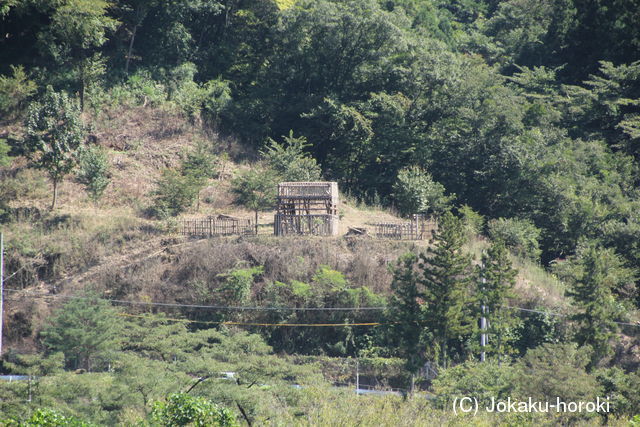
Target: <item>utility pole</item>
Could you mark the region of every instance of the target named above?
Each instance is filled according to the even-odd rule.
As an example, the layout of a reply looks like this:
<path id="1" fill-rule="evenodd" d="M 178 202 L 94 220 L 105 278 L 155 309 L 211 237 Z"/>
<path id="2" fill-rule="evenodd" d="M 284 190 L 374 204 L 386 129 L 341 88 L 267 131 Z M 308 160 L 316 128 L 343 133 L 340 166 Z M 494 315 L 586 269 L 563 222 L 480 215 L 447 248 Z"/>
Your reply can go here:
<path id="1" fill-rule="evenodd" d="M 3 234 L 4 233 L 0 232 L 0 359 L 2 355 L 2 345 L 3 323 L 3 317 L 4 313 L 3 308 L 3 301 L 4 279 L 4 249 Z"/>
<path id="2" fill-rule="evenodd" d="M 360 359 L 356 358 L 356 394 L 359 394 L 359 360 Z"/>
<path id="3" fill-rule="evenodd" d="M 482 285 L 481 287 L 483 295 L 482 297 L 481 314 L 480 325 L 481 329 L 481 333 L 480 342 L 482 350 L 481 351 L 481 362 L 485 362 L 486 358 L 485 348 L 487 341 L 487 337 L 486 333 L 487 325 L 486 316 L 485 318 L 486 310 L 485 299 L 484 294 L 486 281 L 485 274 L 485 266 L 482 262 L 481 269 L 481 281 Z"/>

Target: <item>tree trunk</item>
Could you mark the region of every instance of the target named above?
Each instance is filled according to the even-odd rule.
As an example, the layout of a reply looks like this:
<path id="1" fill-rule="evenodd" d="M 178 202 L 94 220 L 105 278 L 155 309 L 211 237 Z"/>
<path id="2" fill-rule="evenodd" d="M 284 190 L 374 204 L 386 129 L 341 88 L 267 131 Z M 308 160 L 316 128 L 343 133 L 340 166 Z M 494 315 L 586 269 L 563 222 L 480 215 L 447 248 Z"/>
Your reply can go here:
<path id="1" fill-rule="evenodd" d="M 442 365 L 445 370 L 447 367 L 447 356 L 448 358 L 447 351 L 447 342 L 446 335 L 444 336 L 442 340 Z"/>
<path id="2" fill-rule="evenodd" d="M 255 210 L 255 226 L 256 236 L 258 233 L 258 210 Z"/>
<path id="3" fill-rule="evenodd" d="M 413 397 L 415 390 L 415 374 L 411 372 L 410 392 L 410 396 Z"/>
<path id="4" fill-rule="evenodd" d="M 55 209 L 57 200 L 57 195 L 58 179 L 56 178 L 54 179 L 53 180 L 53 198 L 51 208 L 52 212 Z"/>
<path id="5" fill-rule="evenodd" d="M 134 27 L 128 50 L 127 57 L 126 55 L 125 71 L 125 75 L 128 75 L 128 71 L 130 60 L 132 53 L 134 42 L 138 26 L 138 24 L 137 23 Z"/>
<path id="6" fill-rule="evenodd" d="M 84 104 L 85 90 L 85 86 L 84 77 L 83 77 L 81 82 L 80 93 L 80 108 L 81 112 L 84 112 Z"/>
<path id="7" fill-rule="evenodd" d="M 84 112 L 84 108 L 85 88 L 86 83 L 85 80 L 87 64 L 84 58 L 81 60 L 80 71 L 80 89 L 79 93 L 80 101 L 80 108 L 81 112 Z"/>

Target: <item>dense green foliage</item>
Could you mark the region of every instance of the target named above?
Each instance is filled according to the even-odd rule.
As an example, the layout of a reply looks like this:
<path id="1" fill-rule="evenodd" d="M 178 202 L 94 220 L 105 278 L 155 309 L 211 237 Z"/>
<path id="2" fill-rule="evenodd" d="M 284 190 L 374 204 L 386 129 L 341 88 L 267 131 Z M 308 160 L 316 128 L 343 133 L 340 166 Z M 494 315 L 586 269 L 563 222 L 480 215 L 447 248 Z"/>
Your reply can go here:
<path id="1" fill-rule="evenodd" d="M 11 66 L 12 76 L 0 76 L 0 112 L 4 115 L 10 116 L 23 110 L 25 101 L 36 92 L 37 85 L 32 81 L 27 78 L 24 67 L 20 66 Z"/>
<path id="2" fill-rule="evenodd" d="M 478 272 L 480 277 L 477 281 L 477 291 L 478 301 L 484 309 L 480 308 L 478 314 L 486 318 L 487 322 L 488 341 L 486 350 L 490 355 L 503 356 L 514 352 L 513 342 L 516 337 L 515 329 L 518 325 L 518 318 L 514 316 L 512 310 L 505 306 L 505 302 L 514 296 L 513 291 L 516 281 L 517 271 L 513 269 L 505 246 L 501 240 L 493 243 L 482 257 L 481 266 Z"/>
<path id="3" fill-rule="evenodd" d="M 339 254 L 325 247 L 313 254 L 312 241 L 266 251 L 224 244 L 188 262 L 170 250 L 162 252 L 169 267 L 156 275 L 147 264 L 90 277 L 101 283 L 100 296 L 135 300 L 163 298 L 186 306 L 161 308 L 175 315 L 176 321 L 148 315 L 144 304 L 119 311 L 95 295 L 62 303 L 48 320 L 36 303 L 29 307 L 36 324 L 10 311 L 10 340 L 30 336 L 26 347 L 42 349 L 40 356 L 6 352 L 0 369 L 35 376 L 28 383 L 0 384 L 0 410 L 9 425 L 83 425 L 84 421 L 106 425 L 258 424 L 332 424 L 381 424 L 358 396 L 347 398 L 315 375 L 317 366 L 292 361 L 287 355 L 370 358 L 381 366 L 405 364 L 401 374 L 381 378 L 381 384 L 426 387 L 438 395 L 432 402 L 379 400 L 371 406 L 395 425 L 416 421 L 447 424 L 450 398 L 460 396 L 585 400 L 609 394 L 615 403 L 615 416 L 632 416 L 640 413 L 637 343 L 640 266 L 640 10 L 639 0 L 296 0 L 8 0 L 0 2 L 0 218 L 19 237 L 9 244 L 12 291 L 49 283 L 54 296 L 69 276 L 92 267 L 104 248 L 124 248 L 133 234 L 125 225 L 75 236 L 74 217 L 15 207 L 17 201 L 41 194 L 47 182 L 29 167 L 43 169 L 53 183 L 52 209 L 56 206 L 58 184 L 79 165 L 78 180 L 97 202 L 109 184 L 109 149 L 83 147 L 86 133 L 103 119 L 136 110 L 161 112 L 178 117 L 206 137 L 228 143 L 215 149 L 203 142 L 182 155 L 182 163 L 159 159 L 151 212 L 159 219 L 178 215 L 191 207 L 214 177 L 240 205 L 258 214 L 274 207 L 276 182 L 330 180 L 357 201 L 396 208 L 403 217 L 422 212 L 436 216 L 439 224 L 429 248 L 409 247 L 406 256 Z M 508 425 L 583 422 L 582 416 L 550 418 L 500 418 Z M 479 364 L 479 316 L 488 319 L 488 363 Z M 261 163 L 239 166 L 228 183 L 216 156 Z M 515 272 L 549 269 L 559 281 L 547 287 L 550 278 Z M 333 369 L 332 384 L 346 378 L 350 360 Z M 226 322 L 240 323 L 261 336 L 231 330 Z M 168 125 L 163 131 L 180 139 L 183 129 Z M 138 233 L 157 233 L 148 217 Z M 227 305 L 227 309 L 205 310 L 189 305 Z M 102 148 L 114 141 L 90 134 Z M 29 221 L 11 221 L 24 214 Z"/>
<path id="4" fill-rule="evenodd" d="M 9 156 L 10 148 L 9 146 L 4 139 L 0 139 L 0 166 L 8 166 L 10 163 L 10 158 Z"/>
<path id="5" fill-rule="evenodd" d="M 20 423 L 16 422 L 16 425 L 33 427 L 37 426 L 42 427 L 83 427 L 88 426 L 88 424 L 72 417 L 68 417 L 54 410 L 48 409 L 38 409 L 31 417 Z"/>
<path id="6" fill-rule="evenodd" d="M 412 167 L 399 170 L 397 179 L 393 187 L 393 197 L 396 206 L 400 213 L 405 216 L 418 213 L 441 213 L 446 209 L 453 196 L 448 197 L 444 195 L 444 188 L 441 184 L 434 182 L 430 174 L 416 167 Z"/>
<path id="7" fill-rule="evenodd" d="M 193 397 L 187 394 L 173 394 L 168 397 L 167 402 L 156 402 L 152 411 L 152 419 L 161 426 L 191 426 L 230 427 L 237 426 L 234 415 L 227 408 L 220 408 L 206 399 L 201 397 Z"/>
<path id="8" fill-rule="evenodd" d="M 272 1 L 159 2 L 151 0 L 113 3 L 66 0 L 55 3 L 27 2 L 7 3 L 2 10 L 1 91 L 4 108 L 15 114 L 48 85 L 78 93 L 81 101 L 100 111 L 112 99 L 139 98 L 143 105 L 170 104 L 194 122 L 199 122 L 234 135 L 264 151 L 273 167 L 288 179 L 308 179 L 320 176 L 312 158 L 302 156 L 293 165 L 288 157 L 311 153 L 327 178 L 337 181 L 357 198 L 398 204 L 402 212 L 441 209 L 434 199 L 428 207 L 423 199 L 455 194 L 454 204 L 466 204 L 489 219 L 506 218 L 530 222 L 541 231 L 539 242 L 544 262 L 573 253 L 580 238 L 597 238 L 640 267 L 639 251 L 628 248 L 637 237 L 639 202 L 635 187 L 638 182 L 638 111 L 640 67 L 634 3 L 618 1 L 612 7 L 570 0 L 540 4 L 518 0 L 457 2 L 454 6 L 442 1 L 306 0 L 284 6 Z M 418 191 L 410 185 L 410 166 L 425 169 L 433 183 Z M 283 143 L 273 141 L 295 129 Z"/>
<path id="9" fill-rule="evenodd" d="M 625 312 L 625 307 L 615 300 L 614 295 L 621 293 L 634 295 L 635 291 L 633 273 L 625 267 L 621 259 L 613 251 L 590 244 L 580 248 L 578 253 L 563 265 L 558 265 L 556 271 L 563 276 L 570 286 L 567 294 L 572 297 L 578 311 L 573 317 L 578 323 L 578 329 L 576 333 L 576 341 L 582 345 L 589 345 L 593 350 L 592 363 L 596 364 L 612 353 L 612 343 L 618 331 L 618 326 L 615 321 L 624 320 Z"/>
<path id="10" fill-rule="evenodd" d="M 438 232 L 434 235 L 435 245 L 425 253 L 419 255 L 418 259 L 412 256 L 406 258 L 397 271 L 392 285 L 394 295 L 389 316 L 399 324 L 395 329 L 395 335 L 400 339 L 402 352 L 407 359 L 409 369 L 415 371 L 427 361 L 432 361 L 446 368 L 450 361 L 464 357 L 466 352 L 465 339 L 471 334 L 474 325 L 470 304 L 472 297 L 470 284 L 471 274 L 471 265 L 469 256 L 461 252 L 465 240 L 461 222 L 450 213 L 446 213 L 442 218 Z"/>
<path id="11" fill-rule="evenodd" d="M 66 365 L 73 369 L 80 368 L 90 371 L 96 367 L 104 367 L 105 362 L 111 355 L 109 354 L 118 348 L 122 327 L 115 310 L 104 300 L 89 297 L 71 300 L 59 310 L 49 326 L 42 331 L 43 342 L 50 353 L 60 352 L 64 353 Z"/>
<path id="12" fill-rule="evenodd" d="M 541 252 L 539 246 L 540 230 L 535 227 L 530 221 L 526 220 L 498 218 L 490 221 L 488 225 L 488 235 L 495 240 L 499 240 L 516 255 L 534 260 L 538 260 Z"/>

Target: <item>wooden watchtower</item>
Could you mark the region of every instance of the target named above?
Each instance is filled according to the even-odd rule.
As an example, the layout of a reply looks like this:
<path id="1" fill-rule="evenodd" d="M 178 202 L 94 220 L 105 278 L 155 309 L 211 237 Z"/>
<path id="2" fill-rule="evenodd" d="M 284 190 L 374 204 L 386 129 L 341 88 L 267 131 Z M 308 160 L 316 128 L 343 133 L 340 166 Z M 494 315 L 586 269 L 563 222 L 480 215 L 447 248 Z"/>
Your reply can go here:
<path id="1" fill-rule="evenodd" d="M 274 232 L 276 236 L 287 235 L 337 235 L 339 218 L 337 213 L 338 197 L 338 187 L 336 182 L 283 182 L 278 185 L 277 208 L 274 223 Z"/>

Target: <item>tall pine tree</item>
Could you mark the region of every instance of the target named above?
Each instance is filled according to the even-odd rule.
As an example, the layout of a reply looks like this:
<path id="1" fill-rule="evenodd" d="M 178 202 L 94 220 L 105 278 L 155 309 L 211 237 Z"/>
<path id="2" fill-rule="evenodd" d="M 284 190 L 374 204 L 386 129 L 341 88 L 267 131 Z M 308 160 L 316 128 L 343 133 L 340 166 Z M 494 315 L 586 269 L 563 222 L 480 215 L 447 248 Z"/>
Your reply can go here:
<path id="1" fill-rule="evenodd" d="M 413 375 L 421 368 L 425 360 L 425 350 L 424 331 L 425 327 L 421 309 L 422 295 L 417 286 L 415 268 L 418 257 L 412 253 L 407 253 L 399 259 L 397 267 L 393 270 L 393 280 L 391 286 L 393 293 L 390 299 L 388 317 L 392 320 L 390 337 L 401 357 L 405 359 L 407 368 Z"/>
<path id="2" fill-rule="evenodd" d="M 393 291 L 387 314 L 391 324 L 389 339 L 395 346 L 400 356 L 405 359 L 407 368 L 414 375 L 429 361 L 446 368 L 450 360 L 463 360 L 466 356 L 466 343 L 474 327 L 474 320 L 472 308 L 473 297 L 471 283 L 472 273 L 470 256 L 464 253 L 462 247 L 465 242 L 465 235 L 461 221 L 448 212 L 441 217 L 439 229 L 435 234 L 432 246 L 424 254 L 407 254 L 398 261 L 391 287 Z"/>
<path id="3" fill-rule="evenodd" d="M 556 268 L 556 273 L 569 284 L 567 295 L 573 297 L 573 302 L 578 311 L 572 318 L 579 325 L 574 338 L 579 345 L 589 345 L 593 348 L 592 367 L 611 354 L 612 346 L 618 327 L 614 320 L 622 314 L 622 306 L 615 301 L 614 292 L 634 281 L 634 276 L 632 271 L 625 267 L 620 257 L 611 249 L 602 248 L 594 243 L 588 243 L 578 249 L 577 254 L 564 265 Z"/>
<path id="4" fill-rule="evenodd" d="M 476 304 L 476 308 L 485 307 L 484 316 L 487 320 L 488 346 L 484 349 L 487 353 L 499 356 L 511 354 L 514 350 L 511 344 L 515 337 L 511 333 L 517 325 L 518 320 L 505 305 L 507 299 L 513 296 L 512 290 L 516 282 L 517 271 L 513 268 L 504 242 L 499 240 L 492 243 L 488 250 L 482 257 L 482 266 L 478 267 L 479 277 L 477 283 L 477 295 L 479 300 Z M 478 316 L 482 314 L 480 309 Z"/>
<path id="5" fill-rule="evenodd" d="M 417 281 L 422 292 L 421 314 L 425 322 L 427 334 L 431 341 L 431 345 L 427 354 L 442 367 L 446 367 L 451 359 L 463 359 L 466 352 L 465 343 L 474 326 L 471 308 L 471 257 L 462 251 L 465 240 L 463 223 L 448 211 L 442 217 L 439 224 L 439 229 L 434 235 L 433 245 L 424 253 L 419 256 Z"/>

